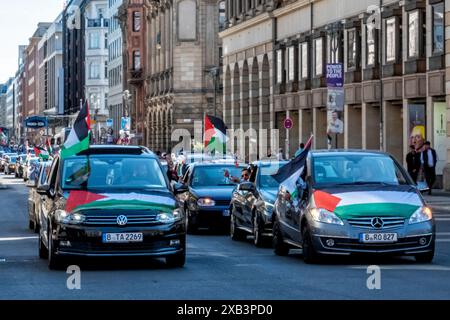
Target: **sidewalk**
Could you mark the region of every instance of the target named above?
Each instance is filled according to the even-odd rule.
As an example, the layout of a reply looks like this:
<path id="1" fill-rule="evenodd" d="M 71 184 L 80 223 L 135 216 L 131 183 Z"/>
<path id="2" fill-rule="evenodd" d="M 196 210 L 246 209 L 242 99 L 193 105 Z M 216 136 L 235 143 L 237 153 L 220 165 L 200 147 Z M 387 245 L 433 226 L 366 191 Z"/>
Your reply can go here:
<path id="1" fill-rule="evenodd" d="M 448 192 L 441 190 L 433 190 L 431 196 L 426 193 L 424 194 L 423 195 L 426 201 L 433 209 L 443 211 L 449 211 L 450 213 L 450 192 Z"/>

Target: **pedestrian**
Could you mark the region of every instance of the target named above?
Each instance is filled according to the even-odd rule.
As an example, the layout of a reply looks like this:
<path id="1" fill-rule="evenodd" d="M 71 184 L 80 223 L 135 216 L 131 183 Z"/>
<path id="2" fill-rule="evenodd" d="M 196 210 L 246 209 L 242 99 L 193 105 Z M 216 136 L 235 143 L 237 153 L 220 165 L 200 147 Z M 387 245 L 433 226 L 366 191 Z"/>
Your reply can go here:
<path id="1" fill-rule="evenodd" d="M 280 148 L 278 153 L 277 155 L 277 159 L 280 161 L 284 160 L 284 153 L 282 148 Z"/>
<path id="2" fill-rule="evenodd" d="M 418 152 L 416 150 L 414 145 L 410 145 L 410 152 L 407 154 L 406 159 L 408 173 L 409 173 L 415 183 L 417 184 L 417 181 L 420 168 L 420 160 Z"/>
<path id="3" fill-rule="evenodd" d="M 429 195 L 431 195 L 433 186 L 436 180 L 436 173 L 437 155 L 435 150 L 431 147 L 431 143 L 427 140 L 424 145 L 424 149 L 421 153 L 420 161 L 422 165 L 424 171 L 425 179 L 427 183 L 429 190 Z"/>
<path id="4" fill-rule="evenodd" d="M 299 149 L 296 151 L 295 156 L 296 157 L 297 157 L 303 152 L 305 148 L 305 144 L 304 143 L 300 143 Z"/>
<path id="5" fill-rule="evenodd" d="M 232 176 L 231 176 L 229 171 L 227 170 L 224 171 L 224 176 L 229 179 L 231 183 L 235 183 L 237 184 L 241 183 L 248 182 L 250 178 L 250 173 L 248 169 L 246 168 L 242 170 L 241 178 L 239 179 L 238 177 Z"/>

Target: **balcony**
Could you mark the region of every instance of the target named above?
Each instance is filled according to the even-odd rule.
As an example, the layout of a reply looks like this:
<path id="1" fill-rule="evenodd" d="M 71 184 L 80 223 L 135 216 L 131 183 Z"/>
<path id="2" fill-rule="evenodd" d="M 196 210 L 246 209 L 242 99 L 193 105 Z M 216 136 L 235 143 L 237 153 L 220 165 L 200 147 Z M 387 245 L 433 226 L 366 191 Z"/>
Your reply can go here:
<path id="1" fill-rule="evenodd" d="M 143 72 L 143 70 L 141 69 L 132 69 L 130 70 L 129 71 L 129 82 L 135 84 L 139 83 L 144 81 Z"/>

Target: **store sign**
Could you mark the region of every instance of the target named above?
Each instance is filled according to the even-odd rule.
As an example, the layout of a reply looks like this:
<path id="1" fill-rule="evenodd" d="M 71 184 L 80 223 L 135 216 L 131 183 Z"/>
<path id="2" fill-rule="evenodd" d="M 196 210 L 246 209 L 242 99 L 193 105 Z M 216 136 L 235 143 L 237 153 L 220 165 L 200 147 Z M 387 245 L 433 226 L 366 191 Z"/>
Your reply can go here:
<path id="1" fill-rule="evenodd" d="M 434 107 L 433 140 L 433 147 L 436 151 L 438 161 L 436 167 L 436 174 L 442 174 L 446 161 L 445 162 L 447 151 L 448 146 L 447 135 L 447 131 L 446 124 L 447 126 L 446 107 L 446 102 L 435 102 Z"/>
<path id="2" fill-rule="evenodd" d="M 45 117 L 31 117 L 25 120 L 25 127 L 35 129 L 48 127 L 48 119 Z"/>

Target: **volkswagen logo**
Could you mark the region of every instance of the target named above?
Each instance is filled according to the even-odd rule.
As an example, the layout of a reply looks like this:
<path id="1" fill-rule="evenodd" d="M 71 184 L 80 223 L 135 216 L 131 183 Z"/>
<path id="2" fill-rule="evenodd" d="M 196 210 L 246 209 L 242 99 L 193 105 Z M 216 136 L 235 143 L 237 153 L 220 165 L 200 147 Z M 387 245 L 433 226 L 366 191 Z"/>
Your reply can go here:
<path id="1" fill-rule="evenodd" d="M 379 229 L 381 229 L 384 225 L 384 221 L 380 218 L 373 218 L 371 222 L 371 224 L 374 228 Z"/>
<path id="2" fill-rule="evenodd" d="M 127 217 L 123 215 L 119 215 L 121 216 L 118 216 L 116 221 L 119 226 L 123 226 L 127 225 L 128 221 Z"/>

